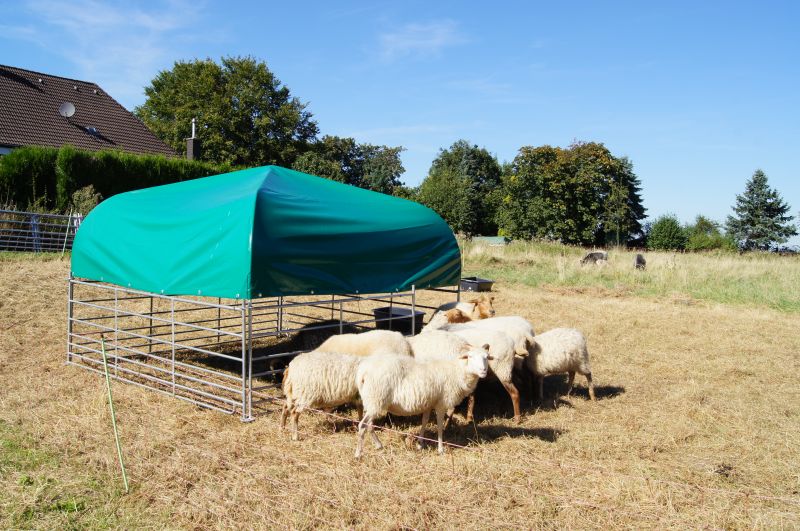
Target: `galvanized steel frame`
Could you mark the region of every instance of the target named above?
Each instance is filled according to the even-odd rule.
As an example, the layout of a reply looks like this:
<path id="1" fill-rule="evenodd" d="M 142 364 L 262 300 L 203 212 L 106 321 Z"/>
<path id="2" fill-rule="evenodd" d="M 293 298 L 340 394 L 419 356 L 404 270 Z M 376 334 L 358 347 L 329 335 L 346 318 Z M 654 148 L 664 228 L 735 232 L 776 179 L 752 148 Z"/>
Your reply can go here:
<path id="1" fill-rule="evenodd" d="M 147 388 L 208 408 L 232 414 L 240 412 L 242 421 L 254 419 L 254 407 L 269 400 L 263 391 L 277 384 L 264 381 L 264 377 L 281 373 L 283 369 L 254 370 L 254 364 L 264 364 L 305 351 L 301 349 L 253 356 L 254 342 L 267 338 L 281 338 L 296 332 L 337 328 L 341 334 L 346 326 L 367 327 L 395 319 L 391 311 L 388 318 L 379 318 L 360 310 L 360 304 L 366 301 L 410 308 L 412 317 L 419 308 L 436 309 L 419 304 L 415 286 L 411 291 L 368 295 L 352 294 L 305 297 L 313 300 L 300 300 L 296 296 L 249 300 L 170 296 L 70 277 L 68 281 L 67 314 L 67 363 L 102 374 L 101 337 L 105 337 L 109 366 L 114 369 L 111 378 Z M 329 312 L 334 325 L 308 313 L 315 310 Z M 433 289 L 456 294 L 456 301 L 460 298 L 459 288 Z M 416 319 L 411 318 L 411 333 L 416 333 Z M 355 310 L 344 307 L 355 304 Z"/>
<path id="2" fill-rule="evenodd" d="M 0 251 L 37 252 L 62 252 L 72 248 L 72 243 L 83 216 L 78 214 L 62 215 L 35 213 L 0 209 Z"/>

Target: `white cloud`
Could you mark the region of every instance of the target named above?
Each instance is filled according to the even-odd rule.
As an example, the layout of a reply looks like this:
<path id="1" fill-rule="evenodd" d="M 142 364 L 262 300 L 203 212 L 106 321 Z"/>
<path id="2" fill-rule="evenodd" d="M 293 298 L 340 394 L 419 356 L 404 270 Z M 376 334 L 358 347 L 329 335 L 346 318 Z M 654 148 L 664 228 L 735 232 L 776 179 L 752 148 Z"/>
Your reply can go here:
<path id="1" fill-rule="evenodd" d="M 13 34 L 6 34 L 7 38 L 30 41 L 63 57 L 67 66 L 64 70 L 51 73 L 96 82 L 127 108 L 131 108 L 143 100 L 143 87 L 149 83 L 159 70 L 180 57 L 170 44 L 194 22 L 200 5 L 183 0 L 167 0 L 146 12 L 126 2 L 103 2 L 96 0 L 73 0 L 66 2 L 51 0 L 28 0 L 22 5 L 36 20 L 35 26 L 16 27 Z"/>
<path id="2" fill-rule="evenodd" d="M 380 54 L 383 59 L 388 60 L 411 56 L 419 56 L 423 57 L 440 55 L 444 48 L 458 45 L 466 42 L 466 38 L 459 33 L 456 22 L 449 20 L 434 22 L 426 24 L 409 24 L 394 32 L 383 33 L 380 37 Z"/>

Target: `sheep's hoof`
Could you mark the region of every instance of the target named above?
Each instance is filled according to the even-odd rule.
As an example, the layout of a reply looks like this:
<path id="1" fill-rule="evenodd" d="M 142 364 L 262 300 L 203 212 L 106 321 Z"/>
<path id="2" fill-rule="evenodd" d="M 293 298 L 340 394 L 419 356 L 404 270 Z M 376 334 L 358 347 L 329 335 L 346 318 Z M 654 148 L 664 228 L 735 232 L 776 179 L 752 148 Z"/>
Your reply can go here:
<path id="1" fill-rule="evenodd" d="M 467 423 L 469 423 L 473 422 L 473 416 L 471 415 L 467 415 L 465 420 L 466 420 Z"/>
<path id="2" fill-rule="evenodd" d="M 293 433 L 291 437 L 291 440 L 296 442 L 297 441 L 299 440 L 299 436 L 298 435 Z"/>
<path id="3" fill-rule="evenodd" d="M 376 441 L 376 442 L 373 443 L 373 445 L 376 450 L 380 450 L 383 448 L 382 443 Z"/>
<path id="4" fill-rule="evenodd" d="M 355 459 L 360 459 L 361 457 L 361 451 L 357 449 L 355 452 L 355 456 L 354 454 Z"/>
<path id="5" fill-rule="evenodd" d="M 417 444 L 415 445 L 417 450 L 423 450 L 424 447 L 423 446 L 422 442 L 419 441 L 415 443 Z"/>
<path id="6" fill-rule="evenodd" d="M 521 416 L 515 416 L 514 419 L 513 419 L 516 424 L 520 424 L 522 423 L 522 419 Z"/>
<path id="7" fill-rule="evenodd" d="M 439 447 L 438 449 L 438 453 L 439 455 L 443 455 L 445 452 L 444 448 L 443 447 Z"/>

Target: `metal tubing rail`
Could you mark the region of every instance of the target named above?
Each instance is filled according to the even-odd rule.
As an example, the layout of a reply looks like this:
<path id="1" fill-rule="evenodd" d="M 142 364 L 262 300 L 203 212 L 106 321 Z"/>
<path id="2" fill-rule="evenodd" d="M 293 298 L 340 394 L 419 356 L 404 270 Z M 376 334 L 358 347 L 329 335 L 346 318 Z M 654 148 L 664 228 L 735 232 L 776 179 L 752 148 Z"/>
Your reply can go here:
<path id="1" fill-rule="evenodd" d="M 239 362 L 240 358 L 227 355 L 193 346 L 180 343 L 182 349 L 187 349 L 214 356 L 219 357 L 233 361 Z M 83 321 L 73 318 L 73 322 L 80 322 L 85 325 L 103 329 L 107 331 L 118 333 L 124 333 L 142 339 L 147 339 L 147 336 L 143 336 L 138 334 L 128 332 L 123 329 L 117 329 L 94 323 Z M 168 345 L 175 344 L 170 342 L 159 339 L 155 339 L 152 341 Z M 115 347 L 124 348 L 119 345 L 119 341 L 115 340 L 113 344 Z M 243 337 L 236 334 L 229 334 L 238 337 Z"/>
<path id="2" fill-rule="evenodd" d="M 185 326 L 199 330 L 203 330 L 213 332 L 219 332 L 226 335 L 238 336 L 238 334 L 221 330 L 198 326 L 188 323 L 177 321 L 172 321 L 130 311 L 122 311 L 124 317 L 137 317 L 145 319 L 150 319 L 169 324 L 173 322 L 177 325 L 181 326 Z M 103 310 L 115 310 L 115 309 L 83 302 L 78 300 L 73 300 L 72 303 Z M 118 315 L 119 315 L 120 310 L 116 309 Z"/>
<path id="3" fill-rule="evenodd" d="M 140 362 L 134 359 L 122 356 L 116 356 L 117 361 L 133 364 L 137 366 L 145 367 L 148 369 L 187 380 L 203 385 L 216 388 L 236 394 L 238 390 L 216 383 L 201 379 L 185 374 L 178 372 L 174 372 L 169 369 L 150 364 Z M 100 361 L 83 354 L 75 353 L 76 356 L 86 359 L 90 359 L 96 361 Z M 101 353 L 94 349 L 82 347 L 92 352 Z M 168 359 L 153 357 L 161 361 L 168 362 Z M 135 374 L 147 374 L 137 372 Z M 196 389 L 187 387 L 187 389 Z M 116 368 L 120 369 L 121 365 Z M 238 378 L 235 380 L 238 382 Z M 154 375 L 149 375 L 154 377 Z"/>
<path id="4" fill-rule="evenodd" d="M 234 376 L 230 374 L 178 361 L 174 361 L 174 365 L 183 367 L 188 370 L 192 370 L 197 372 L 228 379 L 238 381 L 238 376 Z M 142 356 L 164 362 L 172 362 L 172 360 L 150 353 L 146 353 L 138 351 L 122 346 L 114 346 L 114 351 L 121 350 L 130 353 L 135 356 Z M 100 343 L 97 341 L 92 340 L 88 343 L 77 343 L 70 340 L 69 345 L 98 353 L 102 353 L 88 345 Z M 78 334 L 73 334 L 73 337 L 84 339 L 89 339 Z M 124 356 L 117 356 L 121 359 L 131 359 Z M 239 362 L 239 358 L 235 358 L 234 361 Z"/>
<path id="5" fill-rule="evenodd" d="M 228 414 L 234 414 L 240 404 L 236 403 L 231 404 L 234 409 L 225 409 L 216 405 L 192 399 L 191 397 L 167 391 L 161 388 L 148 385 L 115 374 L 109 376 L 116 380 L 131 384 L 176 398 L 192 403 L 199 406 L 211 409 Z M 91 366 L 68 361 L 68 364 L 103 375 L 104 372 Z M 218 397 L 213 397 L 213 399 L 228 403 L 228 401 Z M 95 362 L 96 360 L 89 359 L 89 361 Z M 138 375 L 141 373 L 134 373 L 133 374 Z M 127 370 L 125 372 L 133 372 Z"/>
<path id="6" fill-rule="evenodd" d="M 20 211 L 0 209 L 0 214 L 10 214 L 24 216 L 34 216 L 54 218 L 63 219 L 75 219 L 79 217 L 74 214 L 70 216 L 70 215 L 57 214 L 45 213 L 40 213 Z M 80 216 L 81 219 L 84 216 Z"/>
<path id="7" fill-rule="evenodd" d="M 324 305 L 325 309 L 329 308 L 330 302 L 340 303 L 362 301 L 375 300 L 381 297 L 385 297 L 385 295 L 365 296 L 354 295 L 349 297 L 335 300 L 336 301 L 325 300 L 302 302 L 283 303 L 282 308 L 286 308 L 302 306 L 311 306 L 315 304 Z M 258 306 L 254 306 L 254 308 L 262 309 L 267 308 L 276 308 L 280 307 L 276 305 L 262 305 Z M 408 292 L 398 293 L 393 295 L 397 297 L 410 297 L 413 295 Z"/>
<path id="8" fill-rule="evenodd" d="M 175 387 L 187 392 L 198 394 L 202 396 L 220 401 L 232 405 L 238 405 L 237 401 L 200 390 L 195 388 L 180 384 L 175 384 L 170 381 L 164 380 L 153 375 L 141 372 L 134 371 L 121 365 L 117 367 L 117 371 L 128 373 L 144 379 L 162 384 L 166 386 Z M 103 362 L 93 358 L 79 354 L 75 354 L 75 357 L 79 358 L 88 363 L 101 364 Z M 122 361 L 131 362 L 132 360 L 121 358 Z"/>
<path id="9" fill-rule="evenodd" d="M 83 285 L 93 288 L 124 292 L 139 295 L 144 295 L 166 300 L 187 303 L 209 308 L 218 308 L 236 311 L 241 311 L 242 307 L 240 303 L 235 305 L 228 305 L 205 302 L 188 299 L 178 296 L 174 296 L 163 294 L 153 293 L 128 287 L 105 285 L 103 281 L 81 280 L 73 279 L 70 281 L 76 284 Z"/>

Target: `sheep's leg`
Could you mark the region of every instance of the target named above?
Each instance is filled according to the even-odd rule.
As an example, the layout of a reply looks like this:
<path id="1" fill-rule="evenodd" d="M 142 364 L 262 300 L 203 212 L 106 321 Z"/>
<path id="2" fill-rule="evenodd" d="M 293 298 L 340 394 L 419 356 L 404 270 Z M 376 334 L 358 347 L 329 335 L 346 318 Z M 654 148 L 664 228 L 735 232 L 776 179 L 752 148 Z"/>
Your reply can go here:
<path id="1" fill-rule="evenodd" d="M 514 419 L 518 424 L 521 420 L 519 400 L 519 393 L 516 387 L 513 382 L 501 382 L 511 398 L 514 412 Z"/>
<path id="2" fill-rule="evenodd" d="M 365 415 L 361 420 L 358 427 L 357 444 L 355 452 L 355 458 L 359 459 L 361 457 L 363 449 L 363 441 L 366 430 L 366 426 L 365 425 L 368 419 L 370 418 L 369 415 Z"/>
<path id="3" fill-rule="evenodd" d="M 567 391 L 565 396 L 568 398 L 570 395 L 573 388 L 574 381 L 575 375 L 575 371 L 569 371 L 568 374 L 568 386 Z"/>
<path id="4" fill-rule="evenodd" d="M 297 408 L 293 408 L 291 412 L 291 419 L 292 437 L 291 437 L 293 441 L 297 441 L 299 439 L 298 428 L 298 421 L 300 412 Z"/>
<path id="5" fill-rule="evenodd" d="M 369 427 L 368 429 L 373 442 L 373 445 L 376 450 L 379 450 L 383 448 L 382 444 L 374 430 L 374 417 L 370 419 Z"/>
<path id="6" fill-rule="evenodd" d="M 440 410 L 436 410 L 437 429 L 438 449 L 438 454 L 443 454 L 444 452 L 443 438 L 444 416 L 445 412 Z"/>
<path id="7" fill-rule="evenodd" d="M 590 398 L 592 401 L 596 401 L 596 400 L 593 383 L 592 380 L 592 376 L 591 372 L 590 372 L 585 375 L 587 380 L 588 389 Z"/>
<path id="8" fill-rule="evenodd" d="M 466 421 L 468 422 L 472 422 L 473 420 L 473 413 L 474 409 L 475 399 L 474 393 L 469 396 L 468 403 L 468 405 L 466 417 Z"/>
<path id="9" fill-rule="evenodd" d="M 444 428 L 445 430 L 448 428 L 449 424 L 451 421 L 454 414 L 455 409 L 449 409 L 446 414 L 446 416 Z"/>
<path id="10" fill-rule="evenodd" d="M 536 375 L 536 379 L 538 380 L 538 394 L 539 402 L 543 404 L 544 392 L 543 394 L 544 375 Z"/>
<path id="11" fill-rule="evenodd" d="M 425 411 L 422 415 L 420 432 L 416 444 L 417 449 L 421 450 L 423 447 L 422 443 L 422 439 L 425 435 L 425 430 L 429 422 L 430 418 L 430 411 Z M 437 417 L 438 420 L 438 414 Z"/>
<path id="12" fill-rule="evenodd" d="M 280 428 L 281 430 L 285 430 L 286 426 L 286 421 L 289 410 L 289 406 L 286 402 L 283 406 L 281 413 L 280 420 Z"/>

